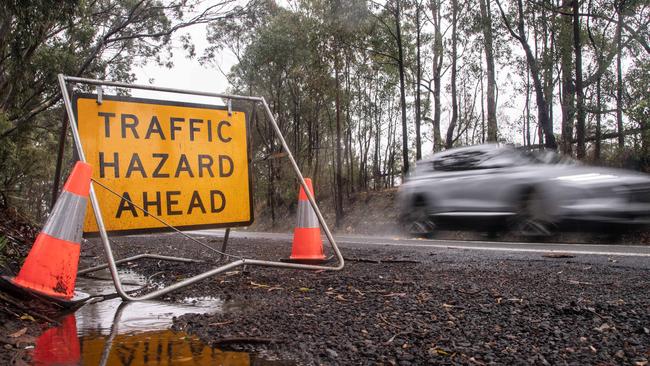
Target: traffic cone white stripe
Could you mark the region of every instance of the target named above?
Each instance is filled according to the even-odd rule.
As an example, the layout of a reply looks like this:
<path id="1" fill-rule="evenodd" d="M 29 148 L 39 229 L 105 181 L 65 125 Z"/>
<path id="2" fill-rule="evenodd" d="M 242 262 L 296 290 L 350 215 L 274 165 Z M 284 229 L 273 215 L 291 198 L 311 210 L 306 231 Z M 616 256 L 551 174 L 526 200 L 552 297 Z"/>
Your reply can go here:
<path id="1" fill-rule="evenodd" d="M 83 224 L 87 206 L 88 198 L 66 191 L 62 191 L 42 231 L 44 233 L 52 237 L 62 240 L 74 243 L 80 243 L 82 238 Z"/>
<path id="2" fill-rule="evenodd" d="M 319 222 L 317 217 L 309 201 L 299 201 L 298 205 L 297 220 L 296 227 L 303 228 L 319 228 Z"/>

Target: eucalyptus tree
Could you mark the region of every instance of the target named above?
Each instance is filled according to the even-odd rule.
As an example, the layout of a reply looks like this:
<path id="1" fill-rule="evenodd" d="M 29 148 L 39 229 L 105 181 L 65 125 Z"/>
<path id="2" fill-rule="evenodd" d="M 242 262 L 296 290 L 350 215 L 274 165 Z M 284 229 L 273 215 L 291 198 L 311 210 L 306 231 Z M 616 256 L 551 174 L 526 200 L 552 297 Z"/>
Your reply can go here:
<path id="1" fill-rule="evenodd" d="M 537 118 L 544 135 L 544 146 L 550 149 L 556 149 L 557 145 L 553 130 L 553 123 L 549 116 L 549 102 L 546 96 L 542 81 L 542 74 L 539 62 L 528 42 L 528 35 L 526 30 L 525 17 L 525 12 L 522 0 L 515 0 L 515 4 L 514 15 L 507 14 L 500 2 L 502 0 L 495 0 L 499 8 L 503 22 L 511 36 L 519 42 L 525 53 L 530 72 L 532 78 L 536 97 L 537 109 Z M 515 22 L 513 26 L 513 17 Z"/>
<path id="2" fill-rule="evenodd" d="M 452 31 L 451 36 L 451 77 L 450 84 L 451 94 L 452 114 L 446 134 L 445 145 L 448 149 L 453 146 L 454 138 L 454 133 L 457 126 L 458 118 L 458 101 L 457 84 L 458 62 L 458 15 L 460 11 L 458 0 L 451 0 L 451 27 Z"/>
<path id="3" fill-rule="evenodd" d="M 18 198 L 13 202 L 24 202 L 39 208 L 37 213 L 44 212 L 42 196 L 27 192 L 36 187 L 47 187 L 47 175 L 52 174 L 52 152 L 57 130 L 62 129 L 60 136 L 65 137 L 65 123 L 61 128 L 60 93 L 56 77 L 58 73 L 78 76 L 128 81 L 134 81 L 133 67 L 149 62 L 171 67 L 170 56 L 173 50 L 170 43 L 172 35 L 190 26 L 240 15 L 250 9 L 254 3 L 238 3 L 228 0 L 218 1 L 207 5 L 200 1 L 170 0 L 166 1 L 148 0 L 65 1 L 43 0 L 30 1 L 20 0 L 0 1 L 0 153 L 2 157 L 0 173 L 1 191 L 3 196 Z M 39 173 L 31 169 L 36 165 L 19 164 L 23 160 L 28 161 L 26 153 L 45 157 Z M 186 50 L 191 53 L 192 47 L 190 39 L 184 36 Z"/>
<path id="4" fill-rule="evenodd" d="M 443 65 L 444 59 L 443 55 L 444 51 L 443 33 L 442 26 L 442 0 L 430 0 L 429 6 L 431 13 L 431 20 L 434 30 L 432 49 L 432 77 L 434 86 L 432 91 L 434 103 L 432 124 L 433 132 L 433 151 L 436 152 L 443 148 L 442 139 L 440 130 L 441 120 L 441 82 L 443 71 Z"/>
<path id="5" fill-rule="evenodd" d="M 491 0 L 479 0 L 480 10 L 481 28 L 483 35 L 483 45 L 485 53 L 487 81 L 487 93 L 486 97 L 487 105 L 487 141 L 492 142 L 496 142 L 498 129 L 496 117 L 496 91 L 495 68 L 495 59 L 494 52 L 492 23 Z"/>
<path id="6" fill-rule="evenodd" d="M 248 10 L 250 5 L 232 7 L 232 1 L 224 0 L 202 9 L 196 8 L 200 2 L 174 1 L 167 2 L 146 0 L 135 1 L 115 0 L 97 2 L 67 1 L 30 1 L 10 0 L 2 2 L 0 15 L 0 112 L 5 114 L 12 127 L 0 133 L 0 139 L 4 139 L 17 130 L 19 124 L 31 122 L 35 116 L 55 105 L 61 99 L 55 74 L 62 72 L 76 76 L 110 77 L 118 80 L 129 81 L 134 80 L 131 67 L 151 61 L 170 66 L 165 55 L 171 52 L 170 42 L 172 34 L 190 26 L 236 16 Z M 187 17 L 182 14 L 190 10 L 199 12 L 196 16 Z"/>

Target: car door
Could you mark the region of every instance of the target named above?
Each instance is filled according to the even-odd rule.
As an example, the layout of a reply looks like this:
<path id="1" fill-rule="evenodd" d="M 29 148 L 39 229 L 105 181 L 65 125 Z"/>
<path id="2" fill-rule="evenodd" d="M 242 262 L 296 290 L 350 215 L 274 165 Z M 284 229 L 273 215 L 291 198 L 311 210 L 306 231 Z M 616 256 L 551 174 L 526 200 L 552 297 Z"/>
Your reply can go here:
<path id="1" fill-rule="evenodd" d="M 440 179 L 439 185 L 446 209 L 443 215 L 460 216 L 476 216 L 507 215 L 511 213 L 508 207 L 507 197 L 515 184 L 517 172 L 519 168 L 512 157 L 508 156 L 508 151 L 503 149 L 462 151 L 446 156 L 444 161 L 438 161 L 438 169 L 446 171 Z"/>

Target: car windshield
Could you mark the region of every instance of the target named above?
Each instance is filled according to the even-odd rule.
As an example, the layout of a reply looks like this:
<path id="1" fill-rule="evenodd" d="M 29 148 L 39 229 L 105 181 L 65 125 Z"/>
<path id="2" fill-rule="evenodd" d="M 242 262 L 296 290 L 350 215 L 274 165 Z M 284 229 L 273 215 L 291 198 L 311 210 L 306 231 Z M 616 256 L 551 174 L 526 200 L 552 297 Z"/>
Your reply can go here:
<path id="1" fill-rule="evenodd" d="M 456 171 L 482 169 L 489 169 L 520 166 L 534 164 L 578 164 L 573 159 L 563 156 L 552 151 L 543 150 L 539 151 L 530 151 L 508 147 L 502 147 L 500 148 L 491 148 L 465 149 L 457 151 L 452 151 L 435 156 L 431 159 L 433 164 L 428 164 L 420 162 L 417 170 L 421 172 L 433 170 L 440 171 Z"/>

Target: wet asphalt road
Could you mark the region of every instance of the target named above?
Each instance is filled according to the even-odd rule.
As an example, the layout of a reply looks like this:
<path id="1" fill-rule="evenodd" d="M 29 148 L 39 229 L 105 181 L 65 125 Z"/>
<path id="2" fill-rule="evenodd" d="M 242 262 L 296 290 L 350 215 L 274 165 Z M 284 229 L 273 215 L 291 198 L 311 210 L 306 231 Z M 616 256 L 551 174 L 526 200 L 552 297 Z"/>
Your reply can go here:
<path id="1" fill-rule="evenodd" d="M 575 261 L 587 263 L 615 263 L 621 266 L 642 269 L 650 269 L 650 246 L 618 244 L 582 244 L 476 241 L 413 239 L 398 237 L 383 237 L 352 235 L 334 235 L 335 241 L 344 253 L 346 248 L 353 249 L 360 249 L 364 248 L 381 249 L 388 252 L 411 252 L 415 256 L 428 253 L 432 250 L 454 253 L 458 256 L 474 259 L 478 257 L 496 260 L 505 258 L 523 260 L 537 260 L 543 257 L 561 254 L 569 256 Z M 292 240 L 292 234 L 238 231 L 231 231 L 230 238 L 282 241 L 287 242 Z M 189 234 L 205 237 L 223 238 L 226 230 L 202 230 L 190 232 Z M 327 238 L 323 235 L 323 243 L 327 247 L 328 243 Z"/>
<path id="2" fill-rule="evenodd" d="M 338 365 L 361 364 L 410 365 L 433 364 L 577 364 L 647 364 L 650 353 L 650 304 L 649 299 L 650 247 L 630 245 L 603 245 L 426 240 L 340 235 L 335 237 L 347 264 L 341 271 L 301 271 L 255 266 L 234 270 L 168 294 L 163 300 L 174 301 L 205 296 L 223 299 L 229 306 L 229 311 L 215 314 L 188 314 L 175 318 L 172 328 L 200 338 L 204 344 L 213 345 L 228 343 L 227 350 L 268 356 L 284 365 Z M 208 259 L 216 254 L 175 233 L 114 238 L 118 259 L 153 249 L 164 254 Z M 287 258 L 291 252 L 292 235 L 233 231 L 227 252 L 235 256 L 276 261 Z M 132 270 L 167 285 L 214 268 L 215 262 L 208 261 L 191 265 L 148 260 L 130 264 Z M 190 232 L 208 246 L 219 249 L 224 233 L 223 229 Z M 103 257 L 98 240 L 93 240 L 85 246 L 87 260 L 101 261 Z M 325 254 L 332 254 L 325 238 Z"/>

